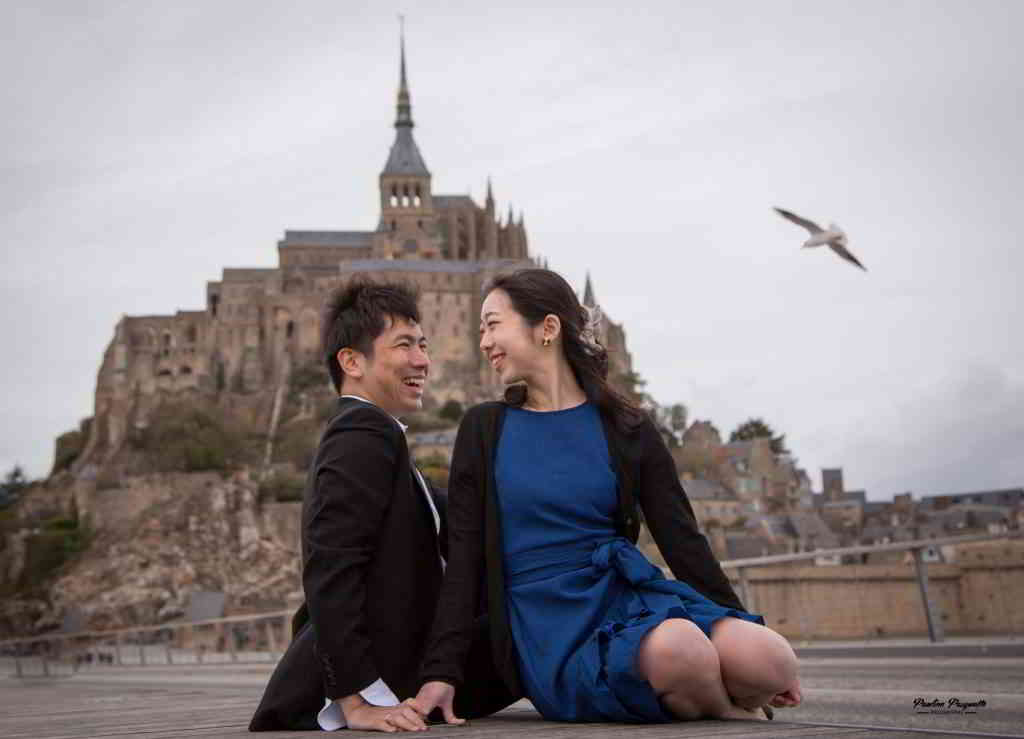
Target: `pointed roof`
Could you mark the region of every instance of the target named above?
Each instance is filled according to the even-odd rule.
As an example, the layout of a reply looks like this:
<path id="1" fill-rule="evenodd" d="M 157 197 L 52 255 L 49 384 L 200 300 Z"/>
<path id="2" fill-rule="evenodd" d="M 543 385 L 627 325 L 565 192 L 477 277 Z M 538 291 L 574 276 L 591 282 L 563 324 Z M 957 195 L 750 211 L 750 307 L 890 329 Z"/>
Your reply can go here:
<path id="1" fill-rule="evenodd" d="M 400 83 L 397 99 L 396 137 L 390 151 L 383 173 L 387 175 L 405 175 L 426 176 L 430 175 L 412 135 L 413 122 L 411 111 L 411 101 L 407 80 L 404 44 L 404 23 L 400 38 Z"/>
<path id="2" fill-rule="evenodd" d="M 486 203 L 492 205 L 493 205 L 494 201 L 491 179 L 489 175 L 487 179 L 487 184 Z"/>
<path id="3" fill-rule="evenodd" d="M 597 303 L 595 298 L 590 276 L 589 271 L 587 271 L 586 280 L 584 292 L 583 305 L 589 307 L 596 307 Z"/>

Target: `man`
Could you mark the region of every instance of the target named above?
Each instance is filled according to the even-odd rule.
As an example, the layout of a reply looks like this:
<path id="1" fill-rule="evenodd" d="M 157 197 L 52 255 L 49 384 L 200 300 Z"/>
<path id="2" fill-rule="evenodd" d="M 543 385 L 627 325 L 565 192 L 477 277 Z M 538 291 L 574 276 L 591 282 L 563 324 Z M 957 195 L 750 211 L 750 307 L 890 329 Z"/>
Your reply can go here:
<path id="1" fill-rule="evenodd" d="M 349 728 L 388 731 L 425 729 L 425 720 L 408 701 L 417 693 L 420 662 L 435 612 L 444 566 L 443 511 L 428 484 L 411 462 L 400 417 L 420 409 L 430 364 L 413 288 L 399 284 L 377 283 L 357 277 L 333 294 L 324 317 L 322 339 L 326 364 L 339 398 L 334 416 L 328 422 L 307 478 L 302 515 L 303 587 L 306 601 L 293 618 L 293 640 L 274 673 L 249 727 L 251 731 Z M 467 667 L 465 714 L 478 717 L 499 710 L 513 701 L 492 666 L 483 619 Z"/>

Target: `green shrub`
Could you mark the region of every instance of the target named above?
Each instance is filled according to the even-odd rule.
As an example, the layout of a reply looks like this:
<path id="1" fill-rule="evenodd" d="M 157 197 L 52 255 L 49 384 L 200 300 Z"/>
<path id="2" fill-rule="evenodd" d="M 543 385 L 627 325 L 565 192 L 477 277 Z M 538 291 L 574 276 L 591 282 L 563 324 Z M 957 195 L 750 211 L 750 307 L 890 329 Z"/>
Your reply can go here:
<path id="1" fill-rule="evenodd" d="M 438 452 L 431 453 L 433 454 L 420 457 L 416 457 L 415 461 L 417 468 L 418 466 L 421 470 L 426 467 L 436 467 L 448 469 L 449 465 L 444 455 Z"/>
<path id="2" fill-rule="evenodd" d="M 230 470 L 240 464 L 245 453 L 244 432 L 227 428 L 223 420 L 212 412 L 185 404 L 166 404 L 158 409 L 152 416 L 148 427 L 138 435 L 137 446 L 148 454 L 154 466 L 160 471 L 175 471 Z"/>
<path id="3" fill-rule="evenodd" d="M 273 450 L 273 462 L 291 462 L 298 470 L 305 470 L 312 462 L 319 434 L 322 428 L 322 423 L 312 418 L 291 423 L 279 428 Z"/>
<path id="4" fill-rule="evenodd" d="M 79 525 L 68 519 L 56 519 L 47 523 L 42 531 L 29 537 L 26 543 L 26 552 L 25 567 L 19 587 L 32 589 L 36 587 L 55 571 L 87 548 L 92 538 L 92 530 L 86 525 Z"/>
<path id="5" fill-rule="evenodd" d="M 289 379 L 290 390 L 297 393 L 312 390 L 327 390 L 329 383 L 329 376 L 325 367 L 318 363 L 308 363 L 293 370 Z"/>
<path id="6" fill-rule="evenodd" d="M 52 472 L 54 474 L 64 469 L 68 469 L 75 460 L 80 454 L 84 447 L 86 439 L 85 434 L 79 430 L 74 430 L 65 433 L 59 436 L 56 441 L 55 459 Z"/>
<path id="7" fill-rule="evenodd" d="M 293 502 L 302 500 L 305 484 L 304 478 L 299 475 L 292 475 L 281 473 L 277 473 L 270 476 L 260 483 L 259 492 L 261 500 L 271 500 L 279 502 Z"/>
<path id="8" fill-rule="evenodd" d="M 457 423 L 461 418 L 464 412 L 462 404 L 456 400 L 450 399 L 443 405 L 438 414 L 439 418 L 449 420 Z"/>
<path id="9" fill-rule="evenodd" d="M 449 468 L 446 466 L 442 467 L 436 466 L 430 466 L 420 467 L 418 466 L 423 476 L 429 480 L 434 486 L 442 488 L 447 488 L 449 479 Z"/>

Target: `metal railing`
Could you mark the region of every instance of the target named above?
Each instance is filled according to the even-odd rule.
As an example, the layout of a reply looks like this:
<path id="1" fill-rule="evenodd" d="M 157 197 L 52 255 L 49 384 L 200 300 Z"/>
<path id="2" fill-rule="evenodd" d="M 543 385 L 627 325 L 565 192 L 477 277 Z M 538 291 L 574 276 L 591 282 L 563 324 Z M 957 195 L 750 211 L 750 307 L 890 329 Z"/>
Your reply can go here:
<path id="1" fill-rule="evenodd" d="M 0 656 L 12 661 L 16 678 L 34 675 L 53 677 L 104 666 L 141 666 L 187 664 L 276 662 L 290 640 L 290 621 L 293 611 L 275 611 L 190 622 L 182 622 L 108 630 L 97 630 L 45 635 L 0 641 Z"/>
<path id="2" fill-rule="evenodd" d="M 721 565 L 726 572 L 735 571 L 739 594 L 746 608 L 752 612 L 758 612 L 758 602 L 751 576 L 751 570 L 776 565 L 791 565 L 796 562 L 830 560 L 838 563 L 850 558 L 893 552 L 910 552 L 920 605 L 930 642 L 942 642 L 945 638 L 945 632 L 935 596 L 930 587 L 928 563 L 923 553 L 945 546 L 994 541 L 1020 541 L 1022 537 L 1020 530 L 996 534 L 977 534 L 828 549 L 723 561 Z M 1006 622 L 1010 625 L 1010 637 L 1015 636 L 1013 607 L 1024 606 L 1024 603 L 1008 604 L 1004 583 L 999 583 L 995 593 L 989 593 L 993 597 L 1001 595 Z M 838 572 L 855 565 L 839 565 L 828 569 Z M 861 577 L 859 572 L 854 584 L 863 592 Z M 856 606 L 863 606 L 863 598 L 854 598 Z"/>
<path id="3" fill-rule="evenodd" d="M 107 665 L 126 666 L 275 662 L 290 642 L 290 609 L 190 622 L 181 622 L 99 631 L 48 634 L 0 641 L 0 659 L 13 660 L 15 676 L 22 677 L 33 675 L 56 676 Z M 999 534 L 983 534 L 809 551 L 720 562 L 726 573 L 734 572 L 741 600 L 750 612 L 759 612 L 759 595 L 772 595 L 768 588 L 773 582 L 796 584 L 797 592 L 789 596 L 798 609 L 807 605 L 807 594 L 801 590 L 812 578 L 825 583 L 825 592 L 843 608 L 863 609 L 867 593 L 863 581 L 879 579 L 877 575 L 860 573 L 864 564 L 791 569 L 795 563 L 825 559 L 833 561 L 888 552 L 910 552 L 917 597 L 931 643 L 943 641 L 945 634 L 924 552 L 943 546 L 1002 540 L 1021 541 L 1021 531 Z M 1006 581 L 997 579 L 990 598 L 1002 597 L 1002 611 L 1010 617 L 1024 608 L 1024 603 L 1010 603 Z M 853 582 L 853 590 L 841 595 L 835 583 L 829 585 L 824 578 L 834 573 L 836 581 Z M 755 572 L 774 565 L 789 566 L 760 577 Z M 800 631 L 806 635 L 809 626 L 802 621 Z M 896 578 L 907 582 L 910 578 L 897 574 Z M 896 565 L 889 564 L 890 576 Z M 1019 565 L 1024 575 L 1024 559 Z"/>

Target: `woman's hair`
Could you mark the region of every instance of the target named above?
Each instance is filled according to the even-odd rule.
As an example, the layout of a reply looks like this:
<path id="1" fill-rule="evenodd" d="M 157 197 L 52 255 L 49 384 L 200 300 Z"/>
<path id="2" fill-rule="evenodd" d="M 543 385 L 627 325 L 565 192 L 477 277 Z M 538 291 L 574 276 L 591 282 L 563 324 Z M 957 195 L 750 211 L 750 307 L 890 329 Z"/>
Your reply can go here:
<path id="1" fill-rule="evenodd" d="M 639 424 L 645 416 L 641 410 L 608 383 L 608 353 L 597 338 L 594 324 L 598 319 L 597 315 L 581 304 L 568 282 L 556 272 L 545 269 L 530 268 L 496 276 L 485 287 L 484 296 L 496 289 L 502 289 L 509 297 L 512 305 L 531 327 L 538 326 L 548 314 L 557 316 L 561 322 L 561 334 L 564 353 L 577 381 L 589 400 L 622 429 L 627 430 Z M 508 404 L 519 406 L 526 402 L 527 392 L 525 385 L 517 384 L 506 388 L 505 399 Z"/>

